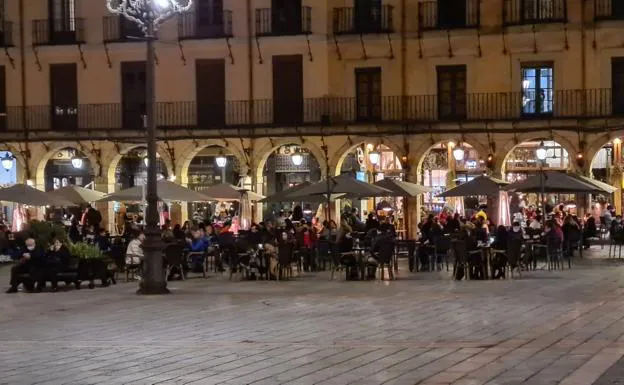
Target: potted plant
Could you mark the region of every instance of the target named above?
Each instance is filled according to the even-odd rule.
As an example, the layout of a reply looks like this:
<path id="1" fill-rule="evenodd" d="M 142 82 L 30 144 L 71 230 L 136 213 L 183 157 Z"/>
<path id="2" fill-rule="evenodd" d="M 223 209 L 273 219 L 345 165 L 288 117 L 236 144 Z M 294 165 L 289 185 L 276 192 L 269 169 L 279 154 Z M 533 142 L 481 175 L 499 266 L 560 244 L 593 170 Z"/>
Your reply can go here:
<path id="1" fill-rule="evenodd" d="M 70 251 L 71 255 L 79 259 L 79 279 L 91 282 L 87 285 L 92 290 L 95 286 L 94 282 L 97 278 L 101 280 L 103 286 L 108 286 L 108 269 L 109 257 L 104 254 L 97 246 L 82 242 L 78 242 L 70 245 Z"/>

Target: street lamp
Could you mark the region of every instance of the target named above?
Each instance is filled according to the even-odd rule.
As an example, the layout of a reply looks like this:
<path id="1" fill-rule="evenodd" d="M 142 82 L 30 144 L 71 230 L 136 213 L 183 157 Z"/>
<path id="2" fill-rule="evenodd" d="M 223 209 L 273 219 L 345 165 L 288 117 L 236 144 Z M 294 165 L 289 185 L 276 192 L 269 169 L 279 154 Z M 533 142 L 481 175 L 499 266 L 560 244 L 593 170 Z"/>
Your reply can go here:
<path id="1" fill-rule="evenodd" d="M 294 166 L 301 166 L 303 162 L 303 156 L 300 151 L 299 148 L 295 149 L 295 150 L 291 156 L 291 159 Z"/>
<path id="2" fill-rule="evenodd" d="M 381 155 L 378 151 L 374 150 L 370 152 L 369 153 L 369 159 L 370 163 L 374 166 L 376 166 L 378 165 L 380 161 Z"/>
<path id="3" fill-rule="evenodd" d="M 458 145 L 453 151 L 453 156 L 456 161 L 461 161 L 464 159 L 465 155 L 465 151 L 461 145 Z"/>
<path id="4" fill-rule="evenodd" d="M 143 160 L 145 167 L 149 167 L 149 157 L 147 156 L 146 155 L 143 159 Z"/>
<path id="5" fill-rule="evenodd" d="M 145 88 L 146 102 L 146 131 L 147 153 L 146 163 L 147 167 L 147 180 L 146 199 L 147 203 L 144 251 L 145 256 L 143 280 L 139 283 L 138 294 L 161 294 L 168 293 L 163 266 L 162 246 L 160 244 L 160 238 L 157 184 L 156 140 L 154 115 L 155 95 L 155 63 L 154 42 L 157 38 L 156 33 L 160 26 L 166 21 L 190 9 L 192 5 L 192 0 L 106 0 L 106 5 L 109 11 L 137 24 L 144 34 L 144 39 L 146 43 L 146 84 Z"/>
<path id="6" fill-rule="evenodd" d="M 216 165 L 220 168 L 225 168 L 227 164 L 227 158 L 221 151 L 215 159 Z"/>
<path id="7" fill-rule="evenodd" d="M 542 209 L 542 221 L 543 223 L 546 215 L 544 202 L 545 198 L 545 190 L 544 181 L 543 166 L 547 157 L 547 150 L 544 145 L 543 140 L 539 145 L 539 146 L 536 150 L 536 156 L 539 162 L 540 187 L 540 198 Z"/>
<path id="8" fill-rule="evenodd" d="M 83 160 L 82 158 L 75 155 L 71 158 L 71 163 L 73 168 L 77 169 L 81 169 L 83 165 Z"/>
<path id="9" fill-rule="evenodd" d="M 8 172 L 9 171 L 13 168 L 14 160 L 15 158 L 7 152 L 8 153 L 5 153 L 4 157 L 0 158 L 0 162 L 2 163 L 2 167 Z"/>

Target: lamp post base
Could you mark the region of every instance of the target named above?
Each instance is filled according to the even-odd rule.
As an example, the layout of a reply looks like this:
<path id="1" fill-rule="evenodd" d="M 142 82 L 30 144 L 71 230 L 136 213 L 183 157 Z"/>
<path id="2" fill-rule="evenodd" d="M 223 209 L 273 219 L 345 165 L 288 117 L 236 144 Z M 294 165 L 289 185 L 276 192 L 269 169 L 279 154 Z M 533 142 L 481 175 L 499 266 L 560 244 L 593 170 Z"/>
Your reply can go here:
<path id="1" fill-rule="evenodd" d="M 143 279 L 139 283 L 139 288 L 136 294 L 147 295 L 157 295 L 170 293 L 167 287 L 167 283 L 165 275 L 163 250 L 165 245 L 162 243 L 160 235 L 157 229 L 147 229 L 143 248 L 145 254 Z"/>
<path id="2" fill-rule="evenodd" d="M 142 295 L 155 295 L 170 294 L 170 292 L 167 288 L 166 283 L 164 284 L 159 282 L 153 283 L 148 283 L 142 280 L 136 293 Z"/>

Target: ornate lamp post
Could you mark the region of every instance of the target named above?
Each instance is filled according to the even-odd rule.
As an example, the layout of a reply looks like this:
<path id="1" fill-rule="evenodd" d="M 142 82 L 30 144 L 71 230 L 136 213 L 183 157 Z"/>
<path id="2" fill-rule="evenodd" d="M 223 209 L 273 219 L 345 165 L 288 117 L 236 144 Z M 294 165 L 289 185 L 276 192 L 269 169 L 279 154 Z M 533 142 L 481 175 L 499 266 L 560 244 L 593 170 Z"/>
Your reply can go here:
<path id="1" fill-rule="evenodd" d="M 542 215 L 542 224 L 544 223 L 546 214 L 545 199 L 544 173 L 543 170 L 544 164 L 547 157 L 547 150 L 545 146 L 543 140 L 539 145 L 539 146 L 536 150 L 536 156 L 539 162 L 540 187 L 540 196 Z"/>
<path id="2" fill-rule="evenodd" d="M 156 141 L 154 116 L 155 94 L 155 67 L 154 42 L 157 38 L 156 33 L 162 24 L 176 15 L 189 10 L 192 5 L 192 0 L 105 0 L 108 10 L 137 24 L 143 32 L 147 50 L 146 65 L 146 130 L 147 152 L 147 184 L 146 199 L 147 203 L 146 218 L 146 239 L 144 243 L 145 255 L 143 280 L 139 284 L 138 294 L 163 294 L 168 293 L 163 268 L 163 257 L 160 245 L 160 237 L 158 207 L 157 182 Z"/>

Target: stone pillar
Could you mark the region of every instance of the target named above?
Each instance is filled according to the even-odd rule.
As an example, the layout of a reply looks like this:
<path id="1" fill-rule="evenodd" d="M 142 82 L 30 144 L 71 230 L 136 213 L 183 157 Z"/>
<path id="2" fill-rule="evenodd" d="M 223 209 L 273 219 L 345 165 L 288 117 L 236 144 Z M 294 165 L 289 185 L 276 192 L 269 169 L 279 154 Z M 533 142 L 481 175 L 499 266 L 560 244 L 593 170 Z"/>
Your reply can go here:
<path id="1" fill-rule="evenodd" d="M 607 167 L 612 167 L 612 171 L 610 177 L 610 184 L 618 189 L 613 193 L 613 204 L 616 210 L 616 213 L 621 214 L 622 212 L 622 188 L 624 184 L 623 174 L 619 171 L 619 167 L 622 163 L 622 143 L 621 139 L 617 138 L 613 140 L 613 154 L 612 165 L 608 164 L 607 163 Z"/>
<path id="2" fill-rule="evenodd" d="M 422 209 L 423 196 L 421 195 L 415 197 L 406 197 L 407 209 L 405 214 L 406 228 L 407 232 L 406 235 L 408 239 L 417 239 L 418 233 L 418 225 L 421 219 L 420 217 L 420 213 Z M 406 181 L 414 183 L 419 183 L 418 173 L 418 168 L 417 164 L 410 164 L 409 170 L 406 176 Z"/>

